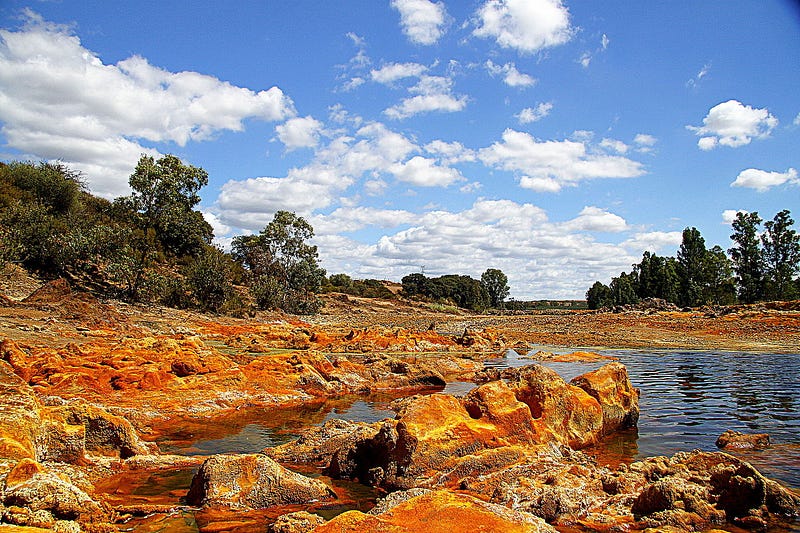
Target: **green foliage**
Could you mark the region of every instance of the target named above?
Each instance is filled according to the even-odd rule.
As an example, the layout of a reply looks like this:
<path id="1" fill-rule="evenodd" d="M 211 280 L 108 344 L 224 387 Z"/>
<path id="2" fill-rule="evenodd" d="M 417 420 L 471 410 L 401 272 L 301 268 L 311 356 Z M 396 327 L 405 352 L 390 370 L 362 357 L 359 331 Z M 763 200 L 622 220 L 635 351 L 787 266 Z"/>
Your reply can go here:
<path id="1" fill-rule="evenodd" d="M 732 260 L 738 286 L 738 298 L 745 303 L 753 303 L 762 298 L 764 293 L 764 277 L 762 253 L 759 245 L 758 228 L 762 221 L 757 212 L 748 213 L 738 212 L 732 224 L 733 232 L 731 236 L 734 246 L 728 251 Z"/>
<path id="2" fill-rule="evenodd" d="M 305 242 L 313 237 L 313 227 L 304 219 L 286 211 L 278 211 L 271 222 L 258 235 L 242 236 L 233 239 L 232 248 L 234 258 L 242 263 L 249 272 L 251 291 L 260 309 L 277 308 L 290 312 L 305 314 L 316 312 L 321 304 L 314 294 L 320 290 L 326 272 L 318 266 L 317 247 Z"/>
<path id="3" fill-rule="evenodd" d="M 462 275 L 446 275 L 436 278 L 428 278 L 418 272 L 402 278 L 403 294 L 409 297 L 419 296 L 444 303 L 451 302 L 459 307 L 468 309 L 479 310 L 485 309 L 489 303 L 489 294 L 480 282 L 468 276 Z"/>
<path id="4" fill-rule="evenodd" d="M 611 307 L 614 303 L 612 289 L 599 281 L 596 281 L 586 293 L 586 298 L 589 309 L 594 309 L 592 310 L 600 309 L 604 307 Z"/>
<path id="5" fill-rule="evenodd" d="M 610 287 L 611 295 L 615 305 L 624 305 L 637 303 L 639 298 L 636 292 L 636 276 L 634 273 L 628 274 L 622 272 L 619 277 L 613 278 Z"/>
<path id="6" fill-rule="evenodd" d="M 195 305 L 204 310 L 219 312 L 234 293 L 234 289 L 230 280 L 231 276 L 232 262 L 231 258 L 221 250 L 215 247 L 207 247 L 203 253 L 195 258 L 191 262 L 185 269 L 184 273 L 187 287 L 190 292 Z"/>
<path id="7" fill-rule="evenodd" d="M 367 298 L 395 299 L 395 295 L 380 281 L 375 279 L 354 280 L 349 276 L 345 274 L 333 274 L 323 283 L 322 292 L 339 292 L 355 296 Z"/>
<path id="8" fill-rule="evenodd" d="M 705 283 L 702 300 L 706 303 L 711 303 L 719 305 L 729 305 L 735 303 L 736 299 L 736 290 L 732 264 L 723 250 L 720 246 L 716 245 L 708 251 L 704 258 L 703 270 Z"/>
<path id="9" fill-rule="evenodd" d="M 678 276 L 680 285 L 679 304 L 687 306 L 696 306 L 703 303 L 703 294 L 706 281 L 705 261 L 707 252 L 704 239 L 695 227 L 684 229 L 681 244 L 677 254 L 678 268 Z"/>
<path id="10" fill-rule="evenodd" d="M 12 162 L 7 165 L 0 166 L 0 207 L 7 207 L 15 203 L 31 204 L 36 203 L 41 205 L 50 213 L 57 215 L 63 215 L 77 209 L 83 189 L 83 184 L 79 173 L 72 171 L 60 163 L 41 162 L 37 164 L 18 162 Z"/>
<path id="11" fill-rule="evenodd" d="M 496 308 L 501 306 L 508 295 L 510 290 L 507 276 L 501 270 L 489 268 L 481 275 L 481 284 L 487 293 L 490 306 Z"/>
<path id="12" fill-rule="evenodd" d="M 798 296 L 793 279 L 800 270 L 800 236 L 791 227 L 794 223 L 788 210 L 782 210 L 770 221 L 765 222 L 765 231 L 762 236 L 764 271 L 767 282 L 767 296 L 776 299 L 786 299 Z"/>

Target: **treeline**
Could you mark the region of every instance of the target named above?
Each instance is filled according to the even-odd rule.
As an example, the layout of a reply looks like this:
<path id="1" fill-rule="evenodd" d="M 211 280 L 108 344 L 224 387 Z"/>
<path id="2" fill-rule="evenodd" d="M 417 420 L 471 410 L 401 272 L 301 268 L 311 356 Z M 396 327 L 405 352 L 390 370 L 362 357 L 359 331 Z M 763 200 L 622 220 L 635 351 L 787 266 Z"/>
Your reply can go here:
<path id="1" fill-rule="evenodd" d="M 465 275 L 445 275 L 438 277 L 430 278 L 421 273 L 410 274 L 402 278 L 402 291 L 404 296 L 428 299 L 440 303 L 448 303 L 465 309 L 482 310 L 491 307 L 496 308 L 502 305 L 510 290 L 507 277 L 503 272 L 497 269 L 487 269 L 478 280 Z"/>
<path id="2" fill-rule="evenodd" d="M 195 207 L 200 201 L 199 190 L 209 182 L 206 170 L 183 164 L 176 156 L 168 155 L 158 159 L 142 155 L 129 181 L 132 194 L 110 201 L 93 196 L 86 189 L 80 175 L 60 164 L 15 162 L 0 165 L 0 264 L 15 262 L 46 277 L 64 277 L 93 291 L 135 302 L 152 302 L 180 308 L 193 308 L 241 316 L 257 309 L 280 308 L 293 313 L 310 313 L 319 309 L 320 302 L 316 295 L 325 279 L 325 271 L 318 266 L 317 248 L 306 243 L 313 235 L 313 229 L 304 219 L 282 210 L 259 234 L 235 237 L 230 254 L 212 245 L 213 230 Z"/>
<path id="3" fill-rule="evenodd" d="M 762 220 L 757 213 L 738 213 L 732 225 L 733 247 L 728 250 L 728 255 L 719 245 L 707 250 L 704 239 L 696 228 L 687 228 L 683 231 L 681 244 L 675 257 L 661 257 L 646 251 L 640 263 L 634 264 L 631 273 L 623 272 L 608 285 L 596 281 L 587 292 L 586 299 L 590 309 L 637 303 L 641 299 L 658 298 L 686 307 L 714 304 L 752 303 L 764 300 L 786 300 L 800 297 L 800 279 L 795 277 L 800 271 L 800 237 L 792 227 L 794 222 L 788 210 L 782 210 L 761 229 Z"/>

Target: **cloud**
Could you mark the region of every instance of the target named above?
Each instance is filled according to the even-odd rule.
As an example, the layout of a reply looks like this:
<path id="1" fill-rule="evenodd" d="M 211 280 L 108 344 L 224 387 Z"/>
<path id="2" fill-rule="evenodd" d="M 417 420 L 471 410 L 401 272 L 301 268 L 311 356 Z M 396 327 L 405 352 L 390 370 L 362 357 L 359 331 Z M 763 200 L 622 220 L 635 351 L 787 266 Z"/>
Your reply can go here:
<path id="1" fill-rule="evenodd" d="M 742 187 L 751 188 L 762 193 L 767 191 L 771 188 L 786 184 L 792 185 L 796 185 L 800 183 L 796 169 L 790 168 L 785 172 L 773 172 L 761 170 L 753 168 L 749 168 L 740 172 L 734 182 L 730 183 L 732 187 Z"/>
<path id="2" fill-rule="evenodd" d="M 793 122 L 794 125 L 800 125 L 800 113 L 798 113 L 798 114 L 795 118 Z"/>
<path id="3" fill-rule="evenodd" d="M 730 225 L 734 222 L 738 213 L 743 213 L 747 215 L 748 211 L 742 210 L 724 210 L 722 213 L 723 224 Z"/>
<path id="4" fill-rule="evenodd" d="M 415 156 L 405 163 L 397 163 L 392 166 L 390 170 L 394 176 L 401 181 L 424 187 L 440 186 L 445 187 L 455 182 L 465 180 L 457 169 L 437 165 L 435 161 L 431 159 L 419 156 Z"/>
<path id="5" fill-rule="evenodd" d="M 323 129 L 323 124 L 319 121 L 310 116 L 300 117 L 290 119 L 283 124 L 276 126 L 276 131 L 280 140 L 290 151 L 294 149 L 307 147 L 309 148 L 317 146 L 319 140 L 319 136 Z"/>
<path id="6" fill-rule="evenodd" d="M 599 146 L 618 153 L 623 154 L 627 152 L 630 146 L 619 140 L 607 138 L 603 138 Z"/>
<path id="7" fill-rule="evenodd" d="M 624 241 L 621 246 L 640 254 L 645 251 L 649 251 L 653 253 L 658 253 L 662 250 L 667 250 L 667 254 L 675 254 L 674 250 L 682 243 L 682 231 L 670 232 L 654 231 L 652 232 L 643 232 L 634 234 L 634 236 Z"/>
<path id="8" fill-rule="evenodd" d="M 603 34 L 601 38 L 601 44 L 602 50 L 607 50 L 608 47 L 610 43 L 610 39 L 608 38 L 606 34 Z"/>
<path id="9" fill-rule="evenodd" d="M 418 77 L 428 70 L 428 67 L 417 63 L 389 63 L 376 70 L 375 69 L 370 72 L 371 80 L 383 84 L 391 84 L 396 81 L 404 78 L 413 77 Z"/>
<path id="10" fill-rule="evenodd" d="M 687 87 L 693 88 L 699 84 L 702 79 L 706 77 L 709 73 L 712 65 L 708 63 L 703 65 L 703 66 L 694 78 L 690 78 L 686 83 Z"/>
<path id="11" fill-rule="evenodd" d="M 634 138 L 634 144 L 637 145 L 637 151 L 643 152 L 647 152 L 652 151 L 652 147 L 657 143 L 657 138 L 651 135 L 647 134 L 639 133 Z"/>
<path id="12" fill-rule="evenodd" d="M 537 80 L 530 75 L 519 72 L 513 63 L 507 63 L 502 66 L 495 64 L 491 60 L 487 60 L 485 64 L 487 71 L 493 76 L 502 75 L 504 83 L 511 87 L 530 87 L 536 84 Z"/>
<path id="13" fill-rule="evenodd" d="M 127 190 L 127 178 L 142 153 L 158 153 L 141 142 L 172 142 L 181 147 L 190 142 L 208 140 L 221 131 L 243 131 L 245 120 L 253 118 L 278 122 L 294 115 L 293 102 L 277 87 L 256 92 L 197 72 L 170 72 L 152 65 L 145 58 L 133 56 L 113 64 L 105 64 L 99 56 L 82 46 L 79 38 L 66 27 L 50 24 L 29 13 L 27 24 L 18 31 L 0 30 L 0 119 L 3 123 L 2 131 L 8 146 L 43 159 L 58 159 L 83 172 L 93 192 L 105 196 L 124 194 Z"/>
<path id="14" fill-rule="evenodd" d="M 628 230 L 628 223 L 621 217 L 617 215 L 600 208 L 592 206 L 586 206 L 579 214 L 576 218 L 564 223 L 563 226 L 566 230 L 573 231 L 608 232 L 618 233 Z"/>
<path id="15" fill-rule="evenodd" d="M 487 0 L 476 12 L 476 27 L 473 33 L 477 37 L 494 39 L 502 48 L 512 48 L 524 53 L 531 53 L 568 42 L 576 31 L 570 26 L 569 11 L 560 0 Z"/>
<path id="16" fill-rule="evenodd" d="M 590 65 L 592 58 L 592 54 L 589 52 L 584 52 L 578 60 L 578 63 L 584 68 L 588 68 Z"/>
<path id="17" fill-rule="evenodd" d="M 405 99 L 399 104 L 385 110 L 383 114 L 392 119 L 402 119 L 419 114 L 431 112 L 455 112 L 463 110 L 467 104 L 467 96 L 457 96 L 452 93 L 452 80 L 446 77 L 423 75 L 415 86 L 409 89 L 414 96 Z"/>
<path id="18" fill-rule="evenodd" d="M 549 115 L 553 107 L 553 105 L 550 101 L 545 103 L 539 103 L 533 108 L 525 108 L 516 116 L 521 124 L 526 124 L 538 121 Z"/>
<path id="19" fill-rule="evenodd" d="M 419 217 L 415 214 L 404 210 L 387 210 L 361 206 L 341 207 L 326 215 L 316 215 L 310 218 L 313 227 L 316 235 L 335 235 L 350 232 L 354 232 L 369 227 L 392 228 L 412 223 Z"/>
<path id="20" fill-rule="evenodd" d="M 438 156 L 440 160 L 447 164 L 455 164 L 463 162 L 471 162 L 476 161 L 477 155 L 475 151 L 464 147 L 460 142 L 447 142 L 440 140 L 434 140 L 424 146 L 425 151 L 431 154 Z"/>
<path id="21" fill-rule="evenodd" d="M 523 174 L 519 184 L 523 187 L 539 191 L 556 192 L 565 186 L 576 186 L 581 180 L 597 178 L 627 178 L 641 176 L 644 172 L 641 163 L 619 156 L 613 156 L 595 151 L 587 142 L 565 141 L 539 141 L 527 133 L 506 129 L 502 135 L 502 141 L 495 142 L 492 146 L 479 150 L 479 158 L 488 166 Z"/>
<path id="22" fill-rule="evenodd" d="M 411 42 L 422 45 L 434 45 L 443 34 L 447 20 L 447 16 L 444 4 L 440 2 L 432 2 L 428 0 L 391 0 L 391 6 L 399 11 L 401 16 L 401 25 L 403 32 Z"/>
<path id="23" fill-rule="evenodd" d="M 714 106 L 703 120 L 703 127 L 687 126 L 690 131 L 701 137 L 698 142 L 698 146 L 703 150 L 710 150 L 719 145 L 731 147 L 739 147 L 750 143 L 753 138 L 764 138 L 769 136 L 771 132 L 778 124 L 778 119 L 769 113 L 767 109 L 759 109 L 744 105 L 736 100 L 730 100 Z"/>
<path id="24" fill-rule="evenodd" d="M 550 222 L 545 210 L 532 204 L 503 200 L 479 199 L 463 211 L 434 210 L 407 218 L 400 215 L 386 215 L 393 221 L 402 222 L 411 226 L 395 231 L 386 233 L 371 244 L 359 242 L 339 235 L 317 240 L 324 268 L 331 272 L 347 272 L 354 276 L 386 278 L 398 280 L 424 266 L 426 275 L 433 276 L 454 273 L 465 274 L 477 278 L 488 268 L 498 268 L 507 273 L 513 296 L 517 298 L 580 298 L 596 279 L 608 279 L 629 267 L 638 259 L 623 246 L 599 241 L 588 231 L 603 231 L 589 221 L 595 208 L 586 208 L 578 217 L 588 230 L 567 228 L 568 223 Z M 602 213 L 611 214 L 598 209 L 598 220 L 602 221 Z M 619 224 L 607 223 L 607 227 L 616 228 Z"/>

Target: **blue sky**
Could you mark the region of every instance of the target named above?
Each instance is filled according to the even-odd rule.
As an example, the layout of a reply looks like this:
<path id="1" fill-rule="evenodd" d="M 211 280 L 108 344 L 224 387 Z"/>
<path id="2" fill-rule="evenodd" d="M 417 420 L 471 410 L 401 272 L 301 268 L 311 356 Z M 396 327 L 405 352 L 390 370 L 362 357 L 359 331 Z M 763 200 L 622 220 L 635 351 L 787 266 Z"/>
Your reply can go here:
<path id="1" fill-rule="evenodd" d="M 737 210 L 758 211 L 764 219 L 787 207 L 800 218 L 800 6 L 789 0 L 698 2 L 511 0 L 430 1 L 426 0 L 248 1 L 3 1 L 0 7 L 0 159 L 61 160 L 82 172 L 92 191 L 108 198 L 127 194 L 127 180 L 140 154 L 173 154 L 210 172 L 201 207 L 223 247 L 235 235 L 260 231 L 279 208 L 303 215 L 314 225 L 321 263 L 331 273 L 395 280 L 422 269 L 429 276 L 456 273 L 477 277 L 489 267 L 507 273 L 514 298 L 580 298 L 595 280 L 607 281 L 639 260 L 644 249 L 673 256 L 683 227 L 696 226 L 711 245 L 729 248 L 730 219 Z"/>

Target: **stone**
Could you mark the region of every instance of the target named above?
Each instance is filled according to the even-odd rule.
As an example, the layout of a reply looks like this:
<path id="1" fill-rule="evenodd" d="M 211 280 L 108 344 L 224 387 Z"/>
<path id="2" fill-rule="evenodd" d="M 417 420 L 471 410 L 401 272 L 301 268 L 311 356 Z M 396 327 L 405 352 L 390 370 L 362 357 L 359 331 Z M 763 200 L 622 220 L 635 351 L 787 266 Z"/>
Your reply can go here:
<path id="1" fill-rule="evenodd" d="M 273 523 L 267 525 L 267 533 L 307 533 L 311 531 L 316 527 L 325 523 L 325 521 L 321 516 L 305 511 L 299 511 L 279 516 Z"/>
<path id="2" fill-rule="evenodd" d="M 717 438 L 715 443 L 718 448 L 723 449 L 758 449 L 765 448 L 770 446 L 770 439 L 769 435 L 765 433 L 751 434 L 747 434 L 731 430 L 727 430 Z"/>
<path id="3" fill-rule="evenodd" d="M 299 504 L 328 499 L 335 497 L 335 493 L 321 481 L 309 478 L 288 470 L 266 456 L 256 454 L 234 455 L 223 454 L 213 456 L 206 460 L 192 479 L 187 501 L 190 505 L 203 506 L 224 505 L 246 509 L 256 509 L 279 505 Z"/>
<path id="4" fill-rule="evenodd" d="M 379 514 L 365 514 L 358 511 L 349 511 L 314 529 L 315 533 L 335 533 L 374 531 L 397 533 L 403 532 L 446 533 L 456 533 L 482 531 L 525 532 L 555 533 L 557 530 L 542 520 L 529 514 L 511 510 L 502 506 L 485 502 L 471 496 L 443 490 L 424 493 L 406 500 Z"/>
<path id="5" fill-rule="evenodd" d="M 603 435 L 607 435 L 618 430 L 636 427 L 639 417 L 639 390 L 633 387 L 627 374 L 627 370 L 623 364 L 617 362 L 613 362 L 603 366 L 597 370 L 586 373 L 571 380 L 570 384 L 579 387 L 598 401 L 602 409 L 603 417 Z"/>
<path id="6" fill-rule="evenodd" d="M 41 424 L 41 418 L 40 414 L 41 406 L 30 387 L 18 376 L 7 362 L 0 360 L 0 398 L 2 398 L 2 408 L 0 408 L 0 457 L 15 460 L 26 459 L 37 459 L 35 444 Z M 1 347 L 6 350 L 15 347 L 12 342 L 4 342 Z"/>

